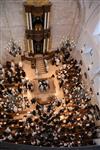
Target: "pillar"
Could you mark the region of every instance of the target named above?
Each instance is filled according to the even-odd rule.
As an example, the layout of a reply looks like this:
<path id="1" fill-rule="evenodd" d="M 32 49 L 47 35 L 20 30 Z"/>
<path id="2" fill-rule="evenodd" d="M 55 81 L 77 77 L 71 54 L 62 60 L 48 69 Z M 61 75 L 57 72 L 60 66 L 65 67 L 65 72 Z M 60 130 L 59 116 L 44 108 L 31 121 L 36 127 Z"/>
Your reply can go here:
<path id="1" fill-rule="evenodd" d="M 30 30 L 32 30 L 32 15 L 33 14 L 29 13 L 29 18 L 30 26 Z"/>
<path id="2" fill-rule="evenodd" d="M 27 47 L 29 54 L 30 52 L 30 42 L 28 38 L 27 40 Z"/>
<path id="3" fill-rule="evenodd" d="M 46 39 L 44 37 L 43 48 L 43 53 L 45 53 L 46 45 Z"/>
<path id="4" fill-rule="evenodd" d="M 27 28 L 29 31 L 29 13 L 26 13 L 26 20 Z"/>
<path id="5" fill-rule="evenodd" d="M 47 38 L 47 53 L 49 50 L 49 46 L 50 40 L 51 39 Z"/>
<path id="6" fill-rule="evenodd" d="M 47 19 L 47 29 L 49 29 L 50 17 L 50 12 L 48 12 Z"/>
<path id="7" fill-rule="evenodd" d="M 33 54 L 34 52 L 33 41 L 32 39 L 31 41 L 31 48 Z"/>
<path id="8" fill-rule="evenodd" d="M 44 29 L 46 29 L 47 21 L 47 13 L 45 11 L 44 22 Z"/>

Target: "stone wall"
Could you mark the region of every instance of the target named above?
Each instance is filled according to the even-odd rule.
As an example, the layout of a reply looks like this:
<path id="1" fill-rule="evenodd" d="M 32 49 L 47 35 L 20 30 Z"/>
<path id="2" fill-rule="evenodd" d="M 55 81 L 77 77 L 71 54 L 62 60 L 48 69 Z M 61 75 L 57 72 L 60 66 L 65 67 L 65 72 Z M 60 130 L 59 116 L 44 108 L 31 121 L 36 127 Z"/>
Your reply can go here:
<path id="1" fill-rule="evenodd" d="M 91 83 L 94 89 L 97 100 L 97 102 L 100 108 L 100 50 L 100 42 L 97 41 L 96 38 L 93 33 L 94 33 L 96 26 L 100 20 L 100 1 L 96 0 L 94 1 L 88 0 L 84 0 L 85 2 L 85 18 L 84 23 L 82 27 L 82 29 L 79 40 L 77 46 L 77 53 L 80 53 L 82 50 L 81 56 L 85 66 L 85 73 L 86 71 L 88 75 L 90 80 L 90 85 Z M 91 52 L 86 50 L 86 47 L 90 47 L 92 50 L 92 54 Z M 99 95 L 96 94 L 99 92 Z M 89 70 L 87 69 L 90 68 Z"/>
<path id="2" fill-rule="evenodd" d="M 2 63 L 3 63 L 7 60 L 12 58 L 9 54 L 7 49 L 8 45 L 8 44 L 11 39 L 12 38 L 21 45 L 21 48 L 22 46 L 24 50 L 24 36 L 25 30 L 24 15 L 23 2 L 19 0 L 4 0 L 2 1 L 0 0 L 0 23 L 1 21 L 0 28 L 0 57 Z"/>
<path id="3" fill-rule="evenodd" d="M 51 50 L 56 49 L 60 44 L 62 39 L 64 39 L 68 36 L 75 37 L 76 31 L 75 33 L 76 28 L 75 30 L 75 25 L 79 23 L 79 19 L 80 19 L 78 6 L 76 1 L 70 0 L 50 0 L 52 4 L 51 11 L 51 31 L 52 43 Z"/>

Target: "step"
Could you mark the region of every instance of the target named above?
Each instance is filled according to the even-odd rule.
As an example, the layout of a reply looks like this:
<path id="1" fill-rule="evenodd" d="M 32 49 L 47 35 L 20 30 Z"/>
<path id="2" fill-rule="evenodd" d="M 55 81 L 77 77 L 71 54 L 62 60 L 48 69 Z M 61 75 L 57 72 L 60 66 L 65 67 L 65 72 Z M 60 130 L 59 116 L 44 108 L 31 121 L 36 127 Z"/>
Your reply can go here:
<path id="1" fill-rule="evenodd" d="M 38 71 L 38 74 L 42 74 L 46 73 L 46 70 L 44 62 L 43 57 L 42 55 L 39 55 L 35 57 L 36 61 L 36 67 Z"/>

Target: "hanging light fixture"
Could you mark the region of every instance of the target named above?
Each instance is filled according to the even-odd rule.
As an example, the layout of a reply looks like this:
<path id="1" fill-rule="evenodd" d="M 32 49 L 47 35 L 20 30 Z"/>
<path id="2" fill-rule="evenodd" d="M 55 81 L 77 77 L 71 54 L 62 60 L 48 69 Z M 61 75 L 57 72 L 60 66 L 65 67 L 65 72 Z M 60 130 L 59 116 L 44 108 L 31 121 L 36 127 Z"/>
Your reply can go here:
<path id="1" fill-rule="evenodd" d="M 21 47 L 16 43 L 18 42 L 15 42 L 12 38 L 8 44 L 8 47 L 7 47 L 9 54 L 13 56 L 14 57 L 18 56 L 16 55 L 21 55 Z"/>
<path id="2" fill-rule="evenodd" d="M 63 48 L 68 48 L 72 49 L 75 48 L 76 44 L 75 44 L 74 40 L 66 37 L 67 38 L 62 38 L 62 40 L 60 46 Z"/>

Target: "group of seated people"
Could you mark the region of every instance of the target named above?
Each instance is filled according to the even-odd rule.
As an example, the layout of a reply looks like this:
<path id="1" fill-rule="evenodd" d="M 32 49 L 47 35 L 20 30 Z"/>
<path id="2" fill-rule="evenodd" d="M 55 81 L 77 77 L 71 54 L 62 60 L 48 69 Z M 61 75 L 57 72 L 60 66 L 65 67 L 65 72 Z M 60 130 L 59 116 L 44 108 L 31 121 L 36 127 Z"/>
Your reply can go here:
<path id="1" fill-rule="evenodd" d="M 48 80 L 40 80 L 38 84 L 39 84 L 39 90 L 42 92 L 49 91 L 47 90 L 51 87 L 49 87 L 49 83 Z"/>
<path id="2" fill-rule="evenodd" d="M 59 84 L 59 89 L 64 91 L 64 98 L 59 98 L 55 96 L 49 97 L 48 98 L 52 98 L 51 102 L 45 105 L 38 103 L 37 96 L 31 100 L 31 105 L 28 101 L 27 97 L 24 97 L 24 102 L 23 99 L 23 95 L 20 99 L 19 93 L 16 98 L 10 93 L 11 99 L 7 97 L 1 97 L 0 102 L 0 142 L 5 142 L 3 141 L 19 144 L 31 144 L 35 146 L 39 146 L 62 147 L 68 147 L 83 146 L 95 144 L 93 142 L 93 138 L 96 134 L 95 130 L 94 113 L 94 109 L 91 103 L 91 98 L 85 89 L 82 80 L 81 69 L 77 61 L 73 59 L 70 55 L 70 53 L 66 47 L 60 51 L 56 52 L 56 59 L 60 59 L 60 63 L 57 62 L 58 60 L 54 61 L 53 65 L 59 66 L 56 72 L 54 78 L 57 77 Z M 17 74 L 17 83 L 24 83 L 22 79 L 25 78 L 25 73 L 23 69 L 17 65 L 17 72 L 14 66 L 14 74 Z M 39 83 L 39 88 L 45 91 L 49 88 L 48 80 L 40 80 Z M 13 74 L 11 70 L 11 66 L 6 68 L 6 72 L 11 72 L 6 74 L 5 75 L 6 80 L 9 84 L 8 78 Z M 23 100 L 23 111 L 18 111 L 17 107 L 16 109 L 18 103 L 22 102 Z M 27 112 L 24 112 L 25 106 L 25 102 L 27 102 L 27 107 L 31 107 L 29 106 L 32 105 L 33 111 L 32 109 Z M 20 113 L 24 114 L 21 119 L 16 118 Z M 5 72 L 4 68 L 1 72 Z M 13 83 L 14 82 L 16 83 L 15 77 Z M 13 109 L 13 114 L 11 109 Z M 58 65 L 62 64 L 62 66 Z M 10 112 L 9 109 L 7 109 L 10 108 Z M 6 100 L 6 105 L 5 103 Z"/>
<path id="3" fill-rule="evenodd" d="M 17 92 L 21 94 L 22 93 L 25 91 L 26 91 L 28 90 L 26 89 L 33 90 L 33 84 L 26 78 L 26 74 L 24 70 L 23 69 L 21 62 L 19 62 L 19 64 L 14 63 L 14 61 L 7 61 L 5 66 L 2 66 L 0 63 L 0 94 L 2 97 L 4 93 L 9 93 L 9 94 L 13 93 L 14 90 L 14 93 Z M 11 88 L 14 86 L 15 87 L 17 88 L 15 90 Z M 10 88 L 6 88 L 9 87 L 10 87 Z"/>
<path id="4" fill-rule="evenodd" d="M 34 105 L 34 109 L 29 111 L 22 119 L 13 119 L 13 117 L 10 112 L 8 116 L 5 111 L 3 115 L 2 113 L 1 116 L 6 116 L 2 119 L 5 120 L 0 122 L 0 139 L 1 141 L 12 142 L 18 144 L 31 144 L 36 146 L 40 146 L 63 147 L 70 147 L 88 145 L 94 144 L 92 140 L 93 136 L 95 127 L 93 116 L 93 110 L 91 106 L 89 104 L 83 108 L 81 108 L 81 103 L 78 107 L 76 101 L 68 101 L 68 99 L 62 98 L 64 99 L 59 99 L 56 97 L 54 97 L 52 102 L 46 105 L 42 105 L 37 102 L 37 98 L 32 99 L 32 105 Z"/>
<path id="5" fill-rule="evenodd" d="M 2 66 L 0 63 L 0 107 L 2 112 L 3 110 L 7 113 L 16 113 L 30 107 L 30 104 L 28 98 L 23 94 L 26 94 L 28 90 L 29 91 L 32 92 L 33 90 L 33 84 L 26 78 L 26 74 L 25 71 L 24 71 L 21 63 L 17 64 L 16 64 L 12 61 L 7 61 L 5 66 Z"/>
<path id="6" fill-rule="evenodd" d="M 62 47 L 61 48 L 57 48 L 57 49 L 54 54 L 54 57 L 53 55 L 51 62 L 52 62 L 52 66 L 53 65 L 59 66 L 62 62 L 67 63 L 67 61 L 70 56 L 70 50 L 71 52 L 74 47 L 75 47 L 75 43 L 72 41 L 71 43 L 70 40 L 66 40 L 68 41 L 62 42 Z"/>
<path id="7" fill-rule="evenodd" d="M 54 65 L 58 66 L 60 64 L 61 60 L 61 56 L 59 55 L 57 54 L 59 53 L 55 53 L 54 57 L 52 59 L 52 65 L 56 64 Z"/>

